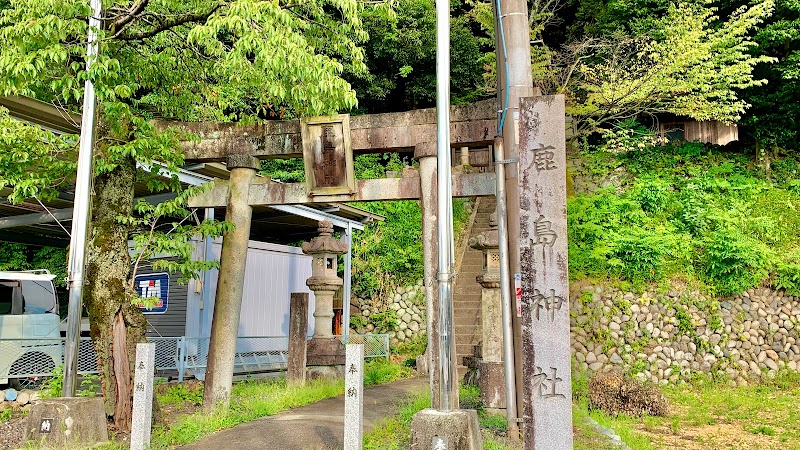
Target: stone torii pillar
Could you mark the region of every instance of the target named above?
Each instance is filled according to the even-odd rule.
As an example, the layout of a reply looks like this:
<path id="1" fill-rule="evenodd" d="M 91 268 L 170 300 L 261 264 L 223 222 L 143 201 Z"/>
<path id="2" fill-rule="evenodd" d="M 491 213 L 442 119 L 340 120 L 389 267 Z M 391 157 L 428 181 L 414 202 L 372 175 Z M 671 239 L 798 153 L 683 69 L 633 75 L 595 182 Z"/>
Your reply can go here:
<path id="1" fill-rule="evenodd" d="M 437 266 L 438 253 L 437 230 L 437 173 L 436 142 L 427 142 L 416 144 L 414 158 L 419 161 L 420 186 L 420 198 L 422 217 L 422 242 L 423 254 L 424 284 L 426 301 L 427 333 L 427 348 L 425 354 L 431 392 L 432 407 L 438 409 L 440 404 L 439 393 L 439 344 L 438 311 Z"/>
<path id="2" fill-rule="evenodd" d="M 225 220 L 233 223 L 235 227 L 223 235 L 223 239 L 209 348 L 204 397 L 204 407 L 209 410 L 219 403 L 228 406 L 232 386 L 235 354 L 244 285 L 245 268 L 252 214 L 252 208 L 248 201 L 250 185 L 260 165 L 257 159 L 248 155 L 231 155 L 227 160 L 227 167 L 231 173 L 227 199 Z"/>
<path id="3" fill-rule="evenodd" d="M 502 305 L 501 301 L 499 247 L 497 223 L 497 212 L 490 216 L 490 230 L 470 239 L 468 244 L 475 249 L 482 250 L 484 258 L 482 275 L 477 276 L 476 280 L 482 287 L 481 293 L 482 323 L 482 360 L 480 364 L 480 374 L 479 383 L 482 401 L 487 408 L 502 409 L 506 407 L 505 396 L 505 384 L 503 360 Z"/>
<path id="4" fill-rule="evenodd" d="M 327 220 L 319 221 L 318 231 L 320 235 L 307 242 L 302 244 L 302 252 L 312 256 L 312 274 L 305 283 L 315 293 L 315 307 L 313 315 L 315 318 L 314 333 L 308 348 L 308 365 L 335 365 L 344 364 L 344 349 L 342 343 L 334 337 L 332 323 L 334 315 L 333 306 L 335 292 L 343 286 L 343 280 L 337 276 L 337 262 L 338 256 L 348 252 L 348 245 L 332 237 L 333 229 L 332 223 Z"/>

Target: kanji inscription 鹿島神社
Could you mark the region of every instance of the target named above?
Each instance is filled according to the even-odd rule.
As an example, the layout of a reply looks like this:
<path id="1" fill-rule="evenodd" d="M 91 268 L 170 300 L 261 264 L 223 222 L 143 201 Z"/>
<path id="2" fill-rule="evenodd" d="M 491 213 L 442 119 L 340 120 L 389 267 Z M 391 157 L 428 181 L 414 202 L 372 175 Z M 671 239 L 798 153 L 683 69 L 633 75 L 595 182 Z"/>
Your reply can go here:
<path id="1" fill-rule="evenodd" d="M 531 239 L 531 246 L 542 245 L 553 246 L 558 236 L 555 231 L 552 230 L 552 222 L 544 219 L 544 215 L 540 215 L 536 221 L 534 221 L 533 236 Z"/>
<path id="2" fill-rule="evenodd" d="M 540 147 L 532 150 L 533 154 L 532 162 L 537 171 L 542 171 L 553 170 L 557 168 L 554 158 L 555 158 L 554 146 L 540 144 Z"/>
<path id="3" fill-rule="evenodd" d="M 563 297 L 555 295 L 555 290 L 551 288 L 547 294 L 541 293 L 538 289 L 534 288 L 531 307 L 536 320 L 548 319 L 550 321 L 554 321 L 556 312 L 560 311 L 565 302 Z"/>
<path id="4" fill-rule="evenodd" d="M 572 450 L 572 417 L 570 367 L 570 327 L 568 285 L 566 210 L 566 187 L 565 120 L 563 96 L 544 96 L 521 100 L 519 153 L 520 207 L 520 257 L 522 300 L 523 399 L 523 410 L 525 436 L 524 449 Z"/>

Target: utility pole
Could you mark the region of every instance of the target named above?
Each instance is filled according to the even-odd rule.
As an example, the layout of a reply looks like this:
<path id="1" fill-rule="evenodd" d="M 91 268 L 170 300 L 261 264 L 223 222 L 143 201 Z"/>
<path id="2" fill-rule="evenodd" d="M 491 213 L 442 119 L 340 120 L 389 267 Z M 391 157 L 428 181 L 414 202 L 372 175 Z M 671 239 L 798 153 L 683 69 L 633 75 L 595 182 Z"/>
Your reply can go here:
<path id="1" fill-rule="evenodd" d="M 85 85 L 75 195 L 70 242 L 70 254 L 68 266 L 68 275 L 69 297 L 66 333 L 65 364 L 63 387 L 63 397 L 75 397 L 80 337 L 80 329 L 83 306 L 82 302 L 83 288 L 85 282 L 84 273 L 86 262 L 86 250 L 90 218 L 93 151 L 96 108 L 96 97 L 92 81 L 87 79 Z M 98 53 L 97 32 L 101 27 L 102 4 L 100 0 L 91 0 L 92 15 L 89 19 L 87 54 L 86 59 L 86 73 L 90 72 L 90 67 Z"/>
<path id="2" fill-rule="evenodd" d="M 527 5 L 526 0 L 495 0 L 494 4 L 496 25 L 495 29 L 497 64 L 497 83 L 498 113 L 503 123 L 502 129 L 497 132 L 502 134 L 505 158 L 508 162 L 505 169 L 506 207 L 507 213 L 509 275 L 506 281 L 510 288 L 514 286 L 514 275 L 520 272 L 519 238 L 520 232 L 520 202 L 518 177 L 519 171 L 518 129 L 520 98 L 534 96 L 531 65 L 530 36 Z M 522 399 L 522 356 L 521 323 L 520 318 L 515 312 L 512 316 L 514 332 L 514 359 L 517 399 Z M 522 417 L 522 401 L 517 404 L 517 417 Z M 512 312 L 517 311 L 518 305 L 514 305 Z"/>

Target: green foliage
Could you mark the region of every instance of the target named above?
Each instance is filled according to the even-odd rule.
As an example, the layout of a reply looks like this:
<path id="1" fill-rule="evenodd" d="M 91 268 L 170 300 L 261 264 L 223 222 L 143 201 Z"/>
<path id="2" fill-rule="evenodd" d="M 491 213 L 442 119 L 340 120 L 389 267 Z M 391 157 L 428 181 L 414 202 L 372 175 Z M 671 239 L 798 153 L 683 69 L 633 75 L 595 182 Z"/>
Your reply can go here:
<path id="1" fill-rule="evenodd" d="M 380 312 L 375 313 L 370 315 L 368 319 L 377 329 L 382 330 L 394 330 L 399 323 L 399 319 L 395 310 L 391 309 L 387 309 L 386 311 Z"/>
<path id="2" fill-rule="evenodd" d="M 53 281 L 56 286 L 65 287 L 66 271 L 66 263 L 67 253 L 65 249 L 50 247 L 36 247 L 15 243 L 0 242 L 0 270 L 5 271 L 15 271 L 39 269 L 45 269 L 57 276 Z"/>
<path id="3" fill-rule="evenodd" d="M 800 116 L 800 3 L 796 0 L 777 0 L 774 14 L 757 32 L 754 38 L 759 47 L 753 49 L 754 53 L 778 58 L 778 62 L 774 64 L 761 64 L 756 67 L 756 76 L 768 79 L 769 83 L 763 87 L 746 89 L 743 95 L 753 106 L 743 121 L 752 139 L 757 141 L 762 149 L 766 148 L 773 151 L 784 149 L 800 150 L 798 146 L 798 128 L 794 125 Z"/>
<path id="4" fill-rule="evenodd" d="M 302 158 L 291 158 L 289 159 L 269 159 L 261 161 L 261 174 L 270 176 L 272 179 L 287 183 L 300 182 L 305 182 L 304 164 Z"/>
<path id="5" fill-rule="evenodd" d="M 435 2 L 431 0 L 398 0 L 393 2 L 393 10 L 381 9 L 366 10 L 363 15 L 364 25 L 370 36 L 365 46 L 369 75 L 361 79 L 352 80 L 362 108 L 370 112 L 384 112 L 429 107 L 435 104 L 435 29 Z M 472 6 L 463 0 L 451 2 L 452 14 L 450 31 L 451 53 L 451 99 L 454 104 L 472 102 L 484 96 L 482 59 L 487 51 L 491 50 L 492 43 L 474 31 L 475 24 L 470 13 Z"/>
<path id="6" fill-rule="evenodd" d="M 64 367 L 61 364 L 53 369 L 51 377 L 45 377 L 40 388 L 40 398 L 52 398 L 61 397 L 63 389 Z M 76 390 L 76 396 L 81 397 L 96 397 L 100 379 L 98 375 L 94 374 L 86 374 L 81 376 L 81 381 L 79 386 Z"/>
<path id="7" fill-rule="evenodd" d="M 460 406 L 464 409 L 472 409 L 480 411 L 483 410 L 483 404 L 480 397 L 480 390 L 478 386 L 465 384 L 459 384 L 459 400 Z"/>
<path id="8" fill-rule="evenodd" d="M 407 355 L 408 359 L 416 363 L 415 358 L 424 353 L 427 347 L 427 337 L 421 334 L 410 340 L 407 340 L 396 345 L 392 350 L 393 353 L 401 355 Z"/>
<path id="9" fill-rule="evenodd" d="M 366 224 L 364 232 L 355 235 L 353 250 L 353 294 L 365 298 L 379 297 L 391 291 L 393 287 L 413 284 L 423 277 L 422 226 L 422 214 L 419 201 L 392 201 L 353 204 L 358 207 L 385 217 L 385 221 Z M 457 236 L 463 229 L 470 216 L 464 199 L 453 199 L 454 231 Z M 370 165 L 366 164 L 362 175 L 378 174 L 367 169 Z M 387 168 L 394 168 L 390 159 Z"/>
<path id="10" fill-rule="evenodd" d="M 776 433 L 774 429 L 771 427 L 763 425 L 759 425 L 750 429 L 749 431 L 754 434 L 763 434 L 769 436 L 775 436 Z"/>
<path id="11" fill-rule="evenodd" d="M 653 228 L 645 228 L 633 226 L 627 229 L 625 233 L 616 234 L 610 243 L 612 250 L 609 265 L 619 265 L 625 274 L 625 278 L 635 283 L 654 281 L 685 268 L 685 263 L 690 259 L 685 237 L 664 226 L 657 226 Z"/>
<path id="12" fill-rule="evenodd" d="M 636 284 L 661 281 L 676 276 L 698 280 L 722 295 L 730 295 L 768 282 L 791 293 L 800 290 L 800 198 L 795 188 L 796 160 L 776 161 L 782 177 L 771 182 L 758 172 L 748 168 L 748 158 L 739 154 L 722 153 L 712 147 L 687 143 L 614 154 L 602 153 L 584 159 L 589 171 L 596 160 L 603 168 L 624 166 L 627 174 L 622 176 L 622 186 L 616 190 L 606 189 L 568 199 L 568 212 L 570 272 L 573 279 L 588 277 L 621 279 Z"/>
<path id="13" fill-rule="evenodd" d="M 167 386 L 166 391 L 157 396 L 158 402 L 161 404 L 172 405 L 180 407 L 187 403 L 191 405 L 198 406 L 202 405 L 203 397 L 203 389 L 195 387 L 190 387 L 185 384 L 176 384 Z"/>
<path id="14" fill-rule="evenodd" d="M 705 249 L 705 274 L 712 283 L 718 287 L 719 292 L 723 295 L 731 295 L 757 285 L 769 276 L 769 268 L 771 252 L 769 248 L 757 240 L 743 234 L 737 229 L 713 232 Z"/>
<path id="15" fill-rule="evenodd" d="M 413 370 L 407 367 L 381 359 L 371 359 L 365 364 L 364 375 L 364 385 L 368 386 L 387 383 L 403 378 L 409 377 L 413 375 Z"/>
<path id="16" fill-rule="evenodd" d="M 791 259 L 787 261 L 779 261 L 776 266 L 775 281 L 775 287 L 784 290 L 791 295 L 800 295 L 800 265 L 796 257 L 791 257 Z"/>
<path id="17" fill-rule="evenodd" d="M 44 380 L 40 389 L 40 396 L 43 398 L 54 398 L 62 396 L 63 386 L 64 367 L 60 365 L 53 369 L 52 376 Z"/>
<path id="18" fill-rule="evenodd" d="M 773 56 L 751 53 L 754 47 L 753 32 L 774 10 L 774 1 L 768 0 L 737 8 L 722 18 L 710 4 L 688 1 L 674 3 L 617 1 L 603 2 L 579 1 L 578 18 L 574 30 L 582 26 L 587 33 L 565 46 L 560 59 L 562 66 L 550 83 L 554 90 L 566 91 L 569 103 L 568 109 L 578 122 L 580 131 L 590 133 L 601 130 L 620 121 L 641 115 L 667 112 L 700 120 L 737 121 L 749 105 L 741 96 L 741 89 L 763 86 L 767 81 L 753 76 L 754 66 L 777 61 Z"/>
<path id="19" fill-rule="evenodd" d="M 1 411 L 0 412 L 0 422 L 6 421 L 9 420 L 12 416 L 12 409 L 8 408 Z"/>

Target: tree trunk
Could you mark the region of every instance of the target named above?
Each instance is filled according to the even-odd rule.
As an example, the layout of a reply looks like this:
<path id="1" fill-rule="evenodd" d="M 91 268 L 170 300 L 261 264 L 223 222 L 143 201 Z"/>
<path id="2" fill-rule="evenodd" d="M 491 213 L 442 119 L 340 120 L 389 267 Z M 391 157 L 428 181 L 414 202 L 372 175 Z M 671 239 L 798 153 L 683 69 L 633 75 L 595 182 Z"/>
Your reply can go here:
<path id="1" fill-rule="evenodd" d="M 136 167 L 133 158 L 128 158 L 112 172 L 96 176 L 94 186 L 94 197 L 92 207 L 92 224 L 85 301 L 91 324 L 91 334 L 97 356 L 106 414 L 111 417 L 119 430 L 125 432 L 130 431 L 132 404 L 132 378 L 136 344 L 144 341 L 146 322 L 142 313 L 134 304 L 137 294 L 128 283 L 131 269 L 131 260 L 128 248 L 129 228 L 117 221 L 117 217 L 132 215 Z"/>

